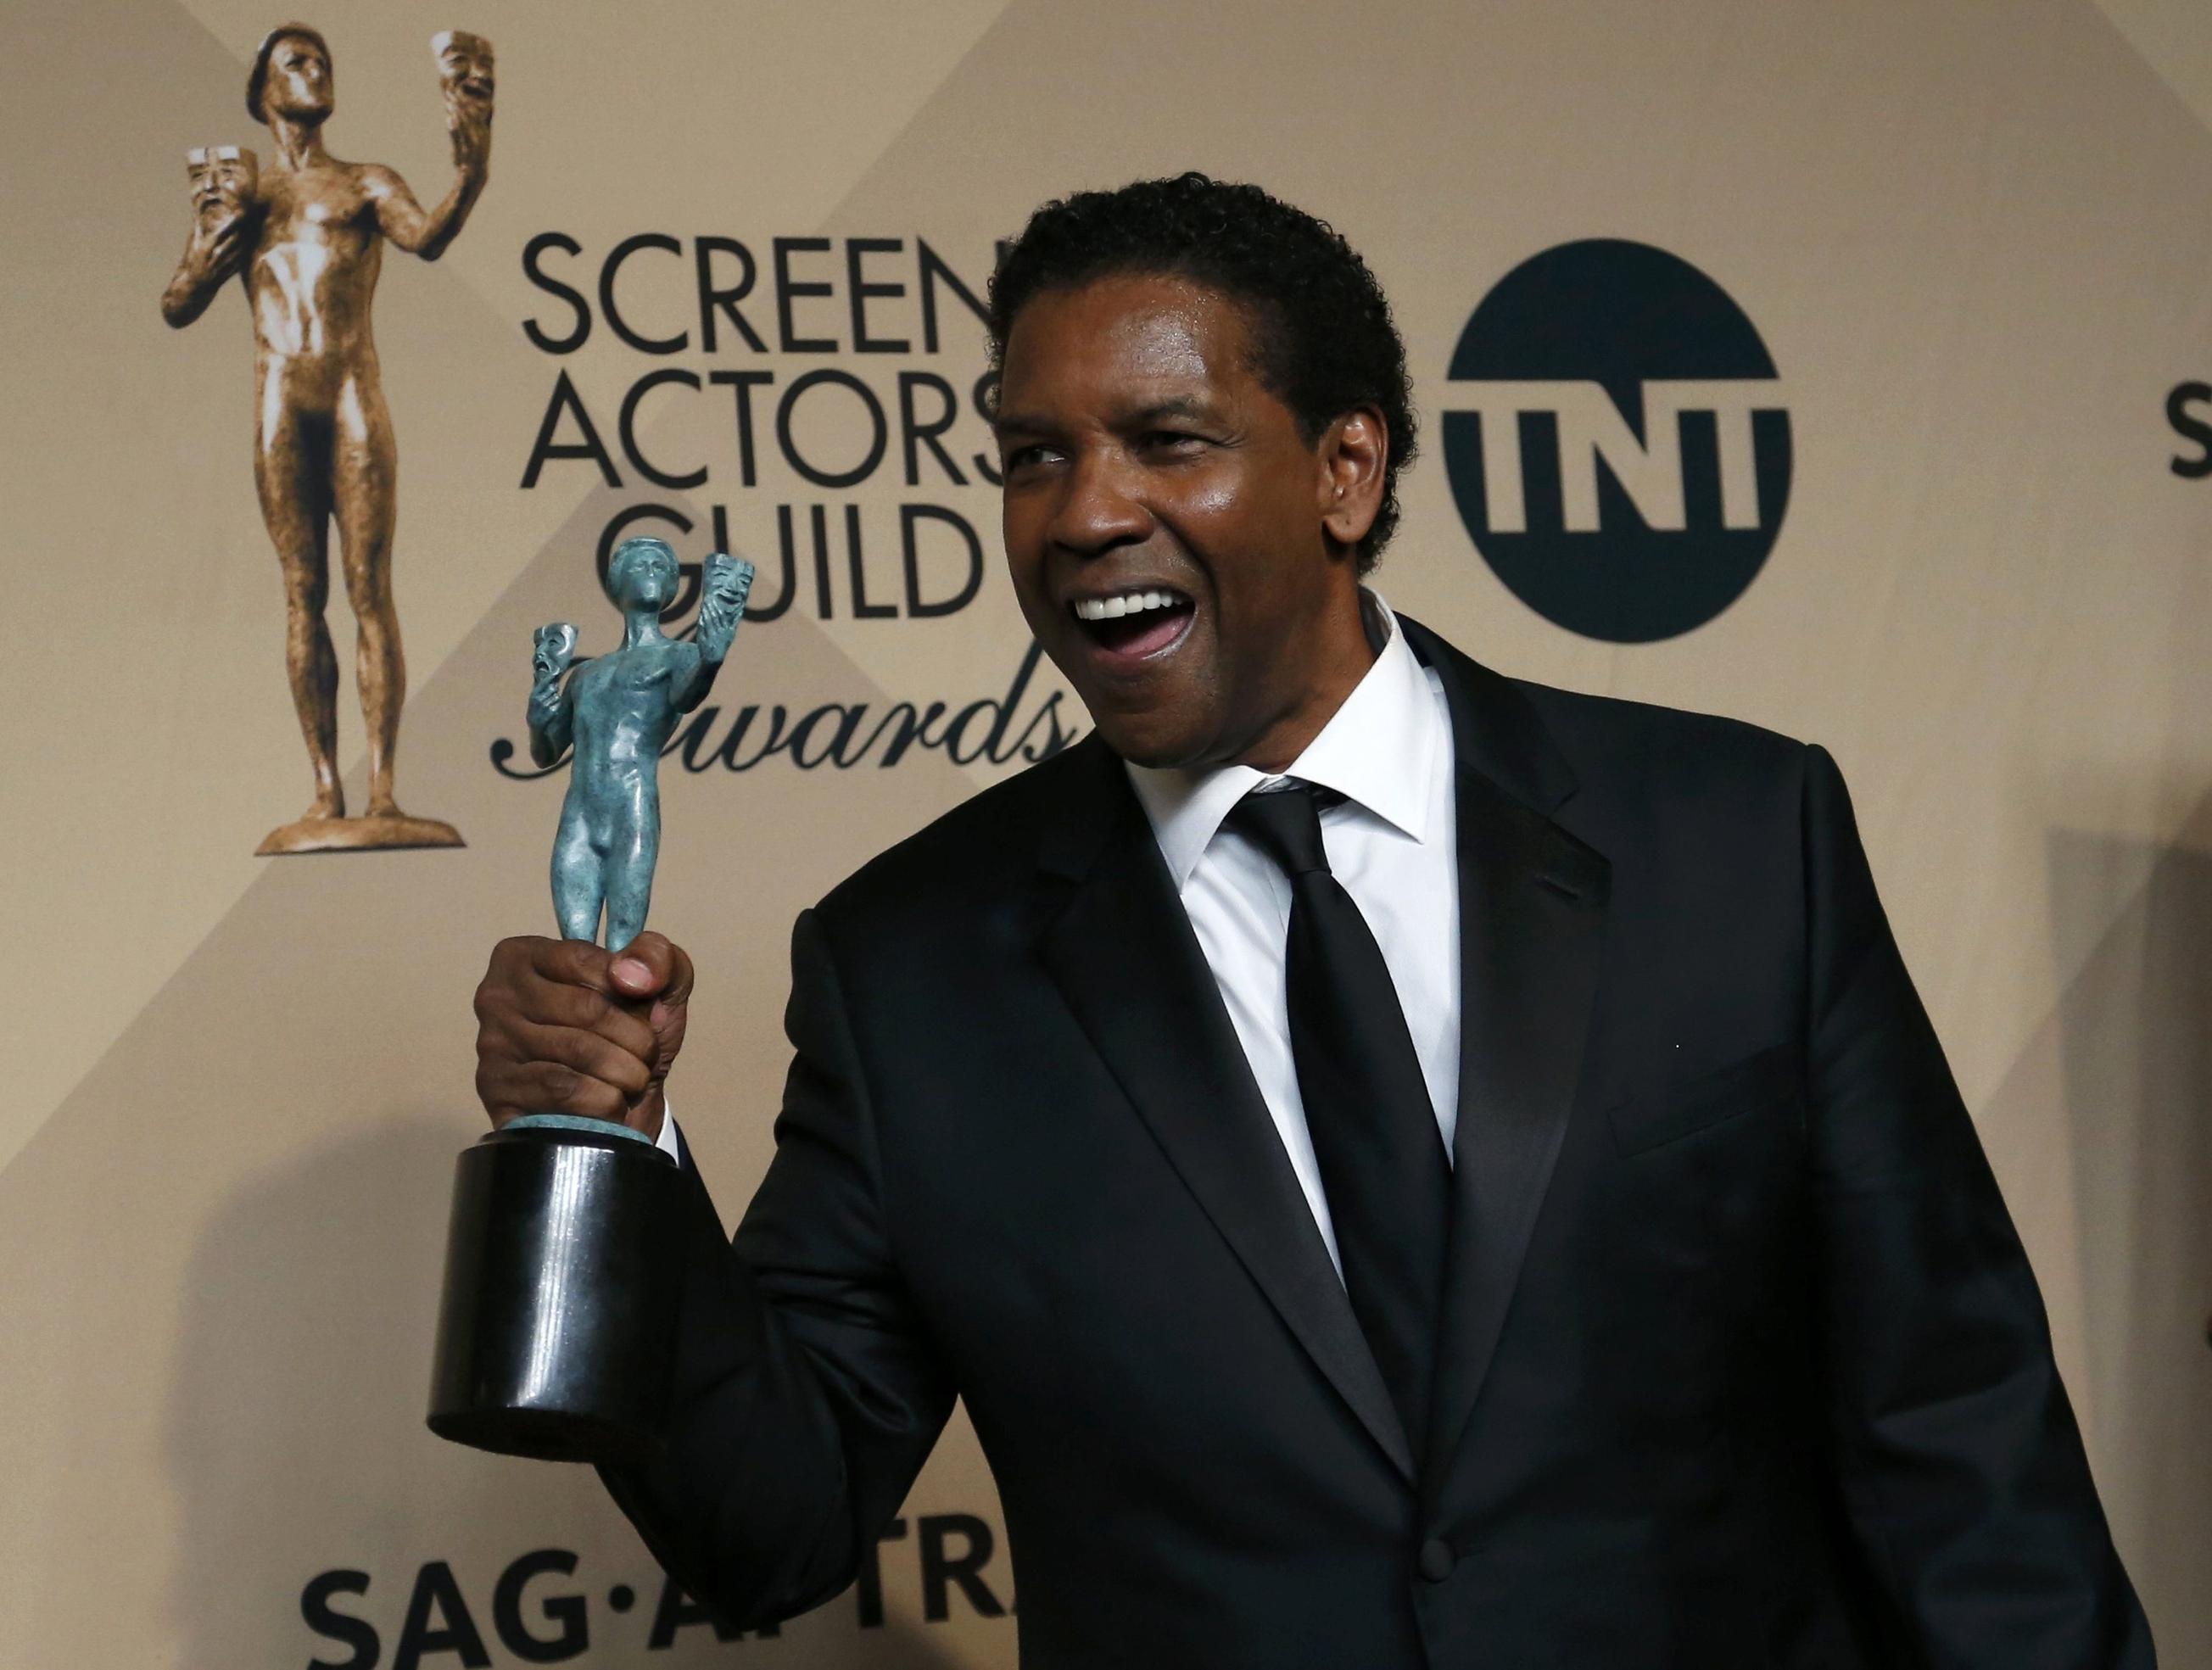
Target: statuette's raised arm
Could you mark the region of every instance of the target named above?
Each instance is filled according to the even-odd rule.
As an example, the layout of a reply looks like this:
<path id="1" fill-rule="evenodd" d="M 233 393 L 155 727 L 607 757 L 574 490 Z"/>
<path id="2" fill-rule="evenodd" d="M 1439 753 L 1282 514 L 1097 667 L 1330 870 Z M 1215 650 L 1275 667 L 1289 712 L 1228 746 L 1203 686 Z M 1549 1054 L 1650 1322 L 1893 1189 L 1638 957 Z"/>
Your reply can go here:
<path id="1" fill-rule="evenodd" d="M 494 93 L 494 55 L 491 42 L 464 31 L 445 31 L 434 37 L 431 46 L 437 62 L 456 175 L 455 182 L 435 208 L 425 212 L 398 173 L 380 167 L 364 170 L 363 176 L 374 199 L 380 228 L 393 244 L 427 260 L 436 260 L 460 231 L 488 180 Z"/>

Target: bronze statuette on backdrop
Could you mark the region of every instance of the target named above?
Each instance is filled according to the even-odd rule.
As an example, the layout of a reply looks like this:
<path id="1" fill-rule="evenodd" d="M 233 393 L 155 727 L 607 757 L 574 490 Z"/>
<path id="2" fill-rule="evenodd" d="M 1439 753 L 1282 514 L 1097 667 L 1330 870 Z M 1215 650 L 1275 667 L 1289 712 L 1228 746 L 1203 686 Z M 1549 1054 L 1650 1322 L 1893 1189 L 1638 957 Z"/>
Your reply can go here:
<path id="1" fill-rule="evenodd" d="M 259 49 L 246 89 L 248 112 L 270 129 L 275 151 L 264 167 L 250 149 L 218 145 L 187 154 L 193 224 L 184 255 L 161 299 L 164 319 L 179 328 L 195 321 L 232 277 L 242 279 L 255 337 L 255 478 L 263 518 L 279 560 L 287 602 L 286 670 L 314 777 L 313 798 L 304 815 L 270 831 L 257 850 L 262 854 L 462 845 L 452 824 L 404 814 L 395 798 L 392 778 L 406 675 L 392 584 L 398 455 L 370 324 L 384 242 L 434 260 L 460 231 L 489 175 L 494 59 L 490 42 L 464 32 L 444 32 L 433 39 L 456 174 L 453 186 L 426 212 L 392 169 L 333 159 L 321 134 L 335 105 L 331 52 L 318 30 L 295 22 L 271 31 Z M 356 631 L 355 670 L 368 740 L 368 804 L 349 817 L 337 764 L 337 663 L 327 619 L 332 530 Z"/>

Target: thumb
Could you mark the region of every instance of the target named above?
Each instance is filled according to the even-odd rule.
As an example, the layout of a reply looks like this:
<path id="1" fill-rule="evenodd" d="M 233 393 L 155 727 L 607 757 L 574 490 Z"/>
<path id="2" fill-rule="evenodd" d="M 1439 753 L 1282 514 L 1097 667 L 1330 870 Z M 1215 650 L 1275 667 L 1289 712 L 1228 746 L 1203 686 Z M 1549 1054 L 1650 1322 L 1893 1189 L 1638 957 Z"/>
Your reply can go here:
<path id="1" fill-rule="evenodd" d="M 682 1003 L 689 995 L 691 973 L 690 959 L 661 933 L 647 931 L 641 933 L 611 961 L 609 970 L 610 980 L 618 993 L 627 999 L 643 999 L 659 996 L 672 1003 Z"/>

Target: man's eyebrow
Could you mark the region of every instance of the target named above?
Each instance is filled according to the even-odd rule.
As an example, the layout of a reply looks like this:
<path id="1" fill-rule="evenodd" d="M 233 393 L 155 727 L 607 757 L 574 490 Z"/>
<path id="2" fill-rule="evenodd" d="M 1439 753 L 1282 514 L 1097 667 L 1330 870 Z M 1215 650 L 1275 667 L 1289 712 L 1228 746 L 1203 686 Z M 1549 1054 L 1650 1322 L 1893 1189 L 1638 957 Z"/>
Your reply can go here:
<path id="1" fill-rule="evenodd" d="M 1158 400 L 1126 415 L 1121 421 L 1125 426 L 1133 426 L 1167 417 L 1201 419 L 1212 416 L 1212 409 L 1203 401 L 1190 396 L 1175 396 Z"/>
<path id="2" fill-rule="evenodd" d="M 1213 407 L 1197 397 L 1182 395 L 1168 397 L 1123 411 L 1114 420 L 1116 428 L 1134 428 L 1165 418 L 1208 420 L 1216 416 Z M 1042 416 L 1017 411 L 998 413 L 991 422 L 995 434 L 1050 434 L 1056 432 L 1054 424 Z"/>

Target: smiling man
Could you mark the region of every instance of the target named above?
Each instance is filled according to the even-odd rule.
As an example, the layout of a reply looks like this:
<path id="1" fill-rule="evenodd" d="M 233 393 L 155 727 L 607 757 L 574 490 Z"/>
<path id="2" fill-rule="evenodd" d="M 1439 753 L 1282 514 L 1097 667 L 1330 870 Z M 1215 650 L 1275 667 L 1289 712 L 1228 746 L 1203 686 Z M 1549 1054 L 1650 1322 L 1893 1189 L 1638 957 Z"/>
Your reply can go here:
<path id="1" fill-rule="evenodd" d="M 1204 768 L 1241 762 L 1280 771 L 1318 734 L 1375 661 L 1359 605 L 1358 580 L 1389 531 L 1382 507 L 1413 447 L 1401 351 L 1378 308 L 1364 361 L 1334 367 L 1336 387 L 1295 389 L 1298 367 L 1268 363 L 1296 355 L 1282 325 L 1269 331 L 1249 301 L 1175 271 L 1105 271 L 1076 285 L 1042 282 L 1050 246 L 1012 256 L 993 297 L 1006 338 L 997 432 L 1003 456 L 1005 536 L 1016 589 L 1033 633 L 1077 689 L 1115 755 L 1144 768 Z M 1024 278 L 1036 288 L 1016 306 Z"/>
<path id="2" fill-rule="evenodd" d="M 660 1138 L 694 1182 L 674 1435 L 665 1460 L 607 1479 L 660 1559 L 733 1622 L 788 1616 L 848 1584 L 961 1396 L 1000 1485 L 1018 1582 L 1024 1665 L 1781 1670 L 2148 1667 L 2148 1631 L 2108 1539 L 2023 1253 L 1881 914 L 1837 770 L 1825 752 L 1736 723 L 1570 694 L 1501 677 L 1391 610 L 1363 583 L 1397 521 L 1394 485 L 1413 448 L 1403 351 L 1369 270 L 1329 228 L 1256 190 L 1188 175 L 1046 205 L 1006 255 L 991 290 L 1008 562 L 1027 621 L 1097 720 L 1084 744 L 981 795 L 869 865 L 799 920 L 787 1026 L 794 1049 L 769 1170 L 730 1243 L 663 1107 L 693 975 L 684 953 L 649 932 L 617 960 L 583 943 L 504 941 L 479 991 L 481 1094 L 495 1121 L 544 1108 L 622 1120 Z"/>

